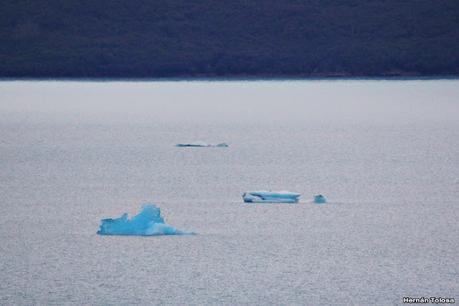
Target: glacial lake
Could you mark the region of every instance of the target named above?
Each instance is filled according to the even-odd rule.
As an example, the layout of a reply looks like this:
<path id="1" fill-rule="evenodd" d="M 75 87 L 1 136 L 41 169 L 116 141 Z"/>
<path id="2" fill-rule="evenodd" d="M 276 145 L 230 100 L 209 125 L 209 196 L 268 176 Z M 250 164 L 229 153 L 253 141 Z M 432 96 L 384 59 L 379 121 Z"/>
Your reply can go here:
<path id="1" fill-rule="evenodd" d="M 401 305 L 404 297 L 459 297 L 459 80 L 317 80 L 313 81 L 186 81 L 142 82 L 0 81 L 0 305 L 128 305 Z M 96 235 L 101 219 L 137 213 L 144 202 L 158 205 L 167 223 L 179 229 L 196 232 L 194 236 L 131 237 Z M 300 204 L 243 204 L 241 194 L 253 190 L 288 190 L 302 193 Z M 228 142 L 228 148 L 177 148 L 174 144 L 199 140 L 211 143 Z M 321 193 L 327 197 L 328 204 L 312 204 L 313 195 Z"/>

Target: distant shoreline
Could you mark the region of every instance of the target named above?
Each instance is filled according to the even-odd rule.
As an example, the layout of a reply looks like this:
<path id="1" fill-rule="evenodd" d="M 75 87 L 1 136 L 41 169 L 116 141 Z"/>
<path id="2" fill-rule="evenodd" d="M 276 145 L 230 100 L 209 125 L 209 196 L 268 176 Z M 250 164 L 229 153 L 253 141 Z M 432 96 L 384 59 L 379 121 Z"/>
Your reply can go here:
<path id="1" fill-rule="evenodd" d="M 459 80 L 459 75 L 406 76 L 341 76 L 328 76 L 269 76 L 194 76 L 172 77 L 0 77 L 0 82 L 17 81 L 56 81 L 83 82 L 87 81 L 92 82 L 213 82 L 262 81 L 365 81 L 396 81 L 437 80 Z"/>

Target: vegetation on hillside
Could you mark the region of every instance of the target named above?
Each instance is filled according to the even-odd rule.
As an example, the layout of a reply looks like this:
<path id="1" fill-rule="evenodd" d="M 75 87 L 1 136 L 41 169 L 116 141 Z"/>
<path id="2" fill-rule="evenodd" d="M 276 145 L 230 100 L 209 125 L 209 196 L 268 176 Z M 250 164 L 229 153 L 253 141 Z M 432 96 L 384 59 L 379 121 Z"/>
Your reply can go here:
<path id="1" fill-rule="evenodd" d="M 236 76 L 376 76 L 399 75 L 459 75 L 459 0 L 259 0 L 123 0 L 50 0 L 46 1 L 28 0 L 3 0 L 0 6 L 0 77 L 133 77 Z"/>

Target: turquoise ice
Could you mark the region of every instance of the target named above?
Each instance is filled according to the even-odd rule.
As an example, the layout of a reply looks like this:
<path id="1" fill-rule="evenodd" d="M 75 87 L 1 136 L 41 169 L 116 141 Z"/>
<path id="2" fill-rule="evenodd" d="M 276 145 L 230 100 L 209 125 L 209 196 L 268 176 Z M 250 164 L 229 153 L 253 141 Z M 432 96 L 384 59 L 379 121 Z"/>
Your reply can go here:
<path id="1" fill-rule="evenodd" d="M 327 202 L 326 198 L 323 195 L 319 194 L 320 195 L 315 195 L 314 198 L 314 203 L 319 204 L 323 204 Z"/>
<path id="2" fill-rule="evenodd" d="M 244 202 L 249 203 L 298 203 L 301 194 L 287 191 L 280 191 L 276 192 L 266 191 L 252 191 L 250 192 L 246 192 L 242 195 Z"/>
<path id="3" fill-rule="evenodd" d="M 177 235 L 192 234 L 181 231 L 165 223 L 165 222 L 161 215 L 159 208 L 152 204 L 147 204 L 142 207 L 141 212 L 130 219 L 128 219 L 128 214 L 124 213 L 121 217 L 113 219 L 111 218 L 101 220 L 100 230 L 96 234 L 103 235 L 135 235 L 144 236 L 167 235 Z"/>

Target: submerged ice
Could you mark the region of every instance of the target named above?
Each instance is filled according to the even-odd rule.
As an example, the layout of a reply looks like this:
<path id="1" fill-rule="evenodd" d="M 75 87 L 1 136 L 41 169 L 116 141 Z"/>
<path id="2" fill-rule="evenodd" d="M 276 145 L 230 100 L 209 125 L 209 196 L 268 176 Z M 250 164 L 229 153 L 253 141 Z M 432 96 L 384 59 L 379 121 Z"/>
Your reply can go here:
<path id="1" fill-rule="evenodd" d="M 178 147 L 228 147 L 230 146 L 226 143 L 213 144 L 209 144 L 205 142 L 201 141 L 195 141 L 197 142 L 185 143 L 180 143 L 175 145 Z"/>
<path id="2" fill-rule="evenodd" d="M 111 218 L 101 220 L 100 230 L 96 234 L 103 235 L 138 235 L 143 236 L 166 235 L 177 235 L 192 234 L 181 231 L 165 223 L 165 222 L 161 215 L 159 208 L 151 204 L 147 204 L 142 207 L 142 211 L 128 220 L 128 213 L 124 213 L 121 217 L 113 219 Z"/>
<path id="3" fill-rule="evenodd" d="M 250 192 L 246 192 L 242 195 L 244 202 L 249 203 L 298 203 L 300 195 L 299 193 L 295 193 L 287 191 L 272 192 L 270 191 L 254 191 Z"/>

